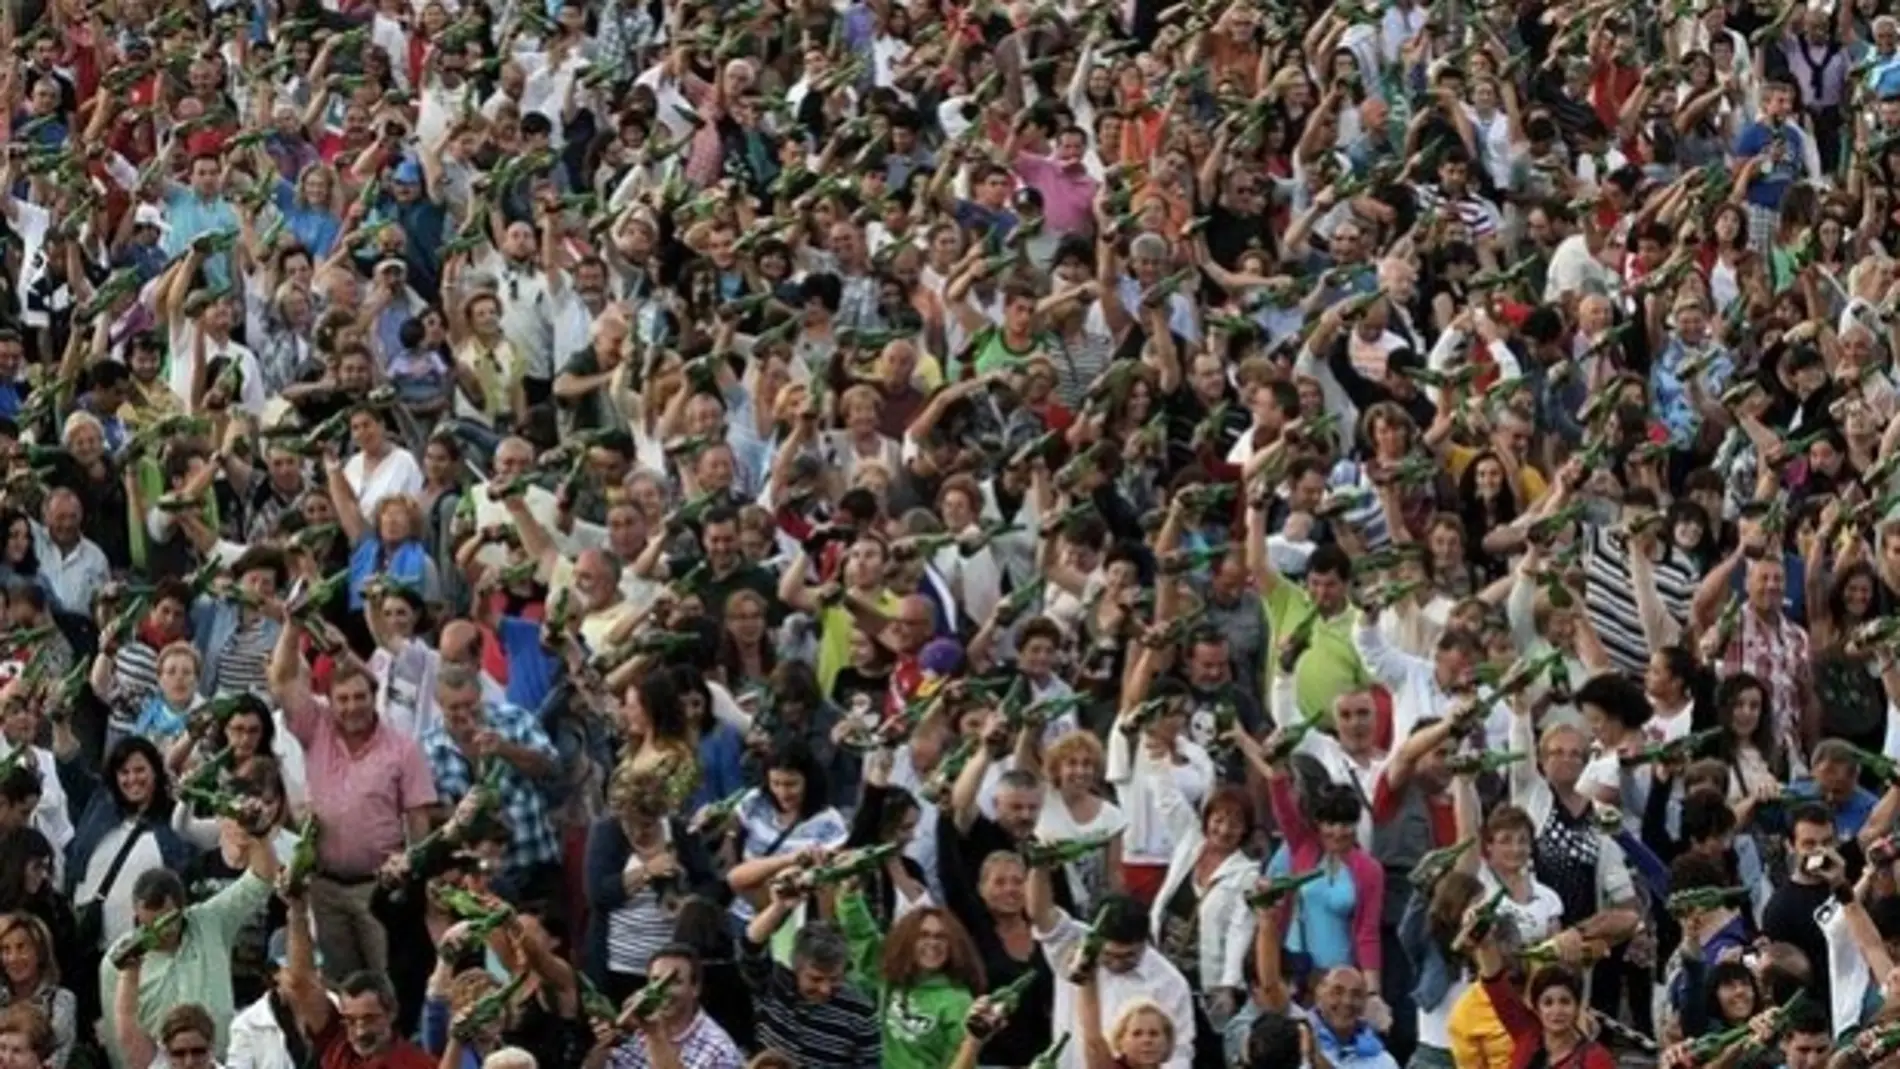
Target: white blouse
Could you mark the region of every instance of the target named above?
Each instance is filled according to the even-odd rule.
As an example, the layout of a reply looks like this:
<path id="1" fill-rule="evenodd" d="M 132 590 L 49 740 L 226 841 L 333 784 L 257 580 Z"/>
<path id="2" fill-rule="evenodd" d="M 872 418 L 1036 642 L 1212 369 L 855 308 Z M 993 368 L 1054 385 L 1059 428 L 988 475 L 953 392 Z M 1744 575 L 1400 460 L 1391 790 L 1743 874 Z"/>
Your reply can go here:
<path id="1" fill-rule="evenodd" d="M 136 926 L 132 890 L 137 879 L 143 872 L 165 866 L 155 834 L 141 833 L 109 890 L 104 902 L 102 947 L 109 946 Z M 91 902 L 98 896 L 100 887 L 114 860 L 137 824 L 130 820 L 124 820 L 101 838 L 84 864 L 84 872 L 73 899 L 76 906 Z"/>
<path id="2" fill-rule="evenodd" d="M 356 495 L 359 510 L 366 521 L 373 523 L 376 507 L 383 499 L 400 494 L 419 496 L 423 487 L 423 477 L 415 458 L 408 450 L 397 447 L 382 459 L 373 470 L 367 470 L 368 459 L 361 451 L 349 458 L 344 469 L 345 477 Z"/>

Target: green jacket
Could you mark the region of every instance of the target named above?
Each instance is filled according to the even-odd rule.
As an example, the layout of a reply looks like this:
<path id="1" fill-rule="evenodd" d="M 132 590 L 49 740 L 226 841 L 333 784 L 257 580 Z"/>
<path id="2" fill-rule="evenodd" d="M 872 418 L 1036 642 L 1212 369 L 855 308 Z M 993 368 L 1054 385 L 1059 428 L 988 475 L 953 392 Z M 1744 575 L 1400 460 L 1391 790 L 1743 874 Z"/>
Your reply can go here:
<path id="1" fill-rule="evenodd" d="M 859 891 L 839 896 L 836 917 L 851 949 L 853 977 L 864 990 L 876 992 L 883 1049 L 883 1069 L 946 1069 L 954 1059 L 965 1036 L 964 1020 L 974 1000 L 973 993 L 942 973 L 927 975 L 908 988 L 894 989 L 882 983 L 878 971 L 884 937 Z"/>

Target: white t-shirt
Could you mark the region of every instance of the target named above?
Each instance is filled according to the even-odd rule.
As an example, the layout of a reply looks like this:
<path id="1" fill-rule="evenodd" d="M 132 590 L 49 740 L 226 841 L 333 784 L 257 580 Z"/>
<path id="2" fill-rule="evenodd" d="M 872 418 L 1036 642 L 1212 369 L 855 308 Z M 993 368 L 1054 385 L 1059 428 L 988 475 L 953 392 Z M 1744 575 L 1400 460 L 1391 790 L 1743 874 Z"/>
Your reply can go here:
<path id="1" fill-rule="evenodd" d="M 1553 252 L 1547 271 L 1547 281 L 1544 299 L 1547 303 L 1558 303 L 1565 294 L 1581 292 L 1587 284 L 1593 283 L 1605 293 L 1618 282 L 1616 275 L 1602 264 L 1590 251 L 1584 234 L 1576 234 L 1562 240 Z"/>
<path id="2" fill-rule="evenodd" d="M 221 343 L 207 337 L 204 357 L 207 375 L 213 362 L 221 358 L 238 360 L 243 380 L 239 396 L 233 403 L 253 418 L 262 419 L 267 400 L 261 369 L 254 354 L 246 346 L 230 340 Z M 196 324 L 181 315 L 174 318 L 169 331 L 170 353 L 166 376 L 167 383 L 189 410 L 191 403 L 191 375 L 192 353 L 199 331 Z"/>
<path id="3" fill-rule="evenodd" d="M 47 326 L 45 313 L 29 313 L 26 306 L 28 294 L 44 274 L 47 266 L 44 252 L 45 236 L 51 225 L 50 213 L 40 206 L 13 197 L 10 225 L 23 246 L 18 292 L 19 309 L 27 326 Z"/>
<path id="4" fill-rule="evenodd" d="M 1129 823 L 1123 811 L 1111 802 L 1103 801 L 1094 816 L 1086 822 L 1078 821 L 1063 802 L 1059 792 L 1049 787 L 1036 829 L 1037 840 L 1049 842 L 1121 833 Z M 1092 917 L 1095 902 L 1107 887 L 1107 853 L 1104 849 L 1063 867 L 1077 910 Z"/>
<path id="5" fill-rule="evenodd" d="M 394 449 L 379 462 L 373 470 L 367 470 L 368 460 L 361 451 L 350 457 L 344 467 L 345 477 L 357 497 L 358 507 L 365 521 L 373 524 L 377 505 L 385 499 L 400 494 L 419 495 L 423 487 L 423 477 L 417 462 L 408 450 L 399 447 Z"/>
<path id="6" fill-rule="evenodd" d="M 1522 945 L 1527 946 L 1551 937 L 1562 929 L 1563 904 L 1555 891 L 1533 879 L 1531 885 L 1531 893 L 1529 902 L 1520 902 L 1512 895 L 1507 895 L 1500 906 L 1500 913 L 1510 919 Z M 1487 900 L 1504 885 L 1487 864 L 1480 866 L 1478 874 Z"/>

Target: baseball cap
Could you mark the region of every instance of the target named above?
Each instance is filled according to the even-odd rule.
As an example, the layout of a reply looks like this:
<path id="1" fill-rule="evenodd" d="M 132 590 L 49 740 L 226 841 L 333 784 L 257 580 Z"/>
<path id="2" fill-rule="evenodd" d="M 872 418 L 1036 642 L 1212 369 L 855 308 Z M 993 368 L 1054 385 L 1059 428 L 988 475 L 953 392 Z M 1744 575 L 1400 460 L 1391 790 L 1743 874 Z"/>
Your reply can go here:
<path id="1" fill-rule="evenodd" d="M 423 177 L 423 173 L 418 162 L 413 158 L 406 156 L 394 171 L 393 180 L 398 183 L 409 184 L 421 184 Z"/>
<path id="2" fill-rule="evenodd" d="M 134 226 L 150 226 L 155 228 L 162 234 L 169 233 L 171 227 L 164 221 L 163 212 L 154 204 L 141 204 L 135 209 L 134 220 Z"/>
<path id="3" fill-rule="evenodd" d="M 919 653 L 919 666 L 927 674 L 941 678 L 952 676 L 958 671 L 963 661 L 963 649 L 956 639 L 948 638 L 936 638 L 927 643 Z"/>

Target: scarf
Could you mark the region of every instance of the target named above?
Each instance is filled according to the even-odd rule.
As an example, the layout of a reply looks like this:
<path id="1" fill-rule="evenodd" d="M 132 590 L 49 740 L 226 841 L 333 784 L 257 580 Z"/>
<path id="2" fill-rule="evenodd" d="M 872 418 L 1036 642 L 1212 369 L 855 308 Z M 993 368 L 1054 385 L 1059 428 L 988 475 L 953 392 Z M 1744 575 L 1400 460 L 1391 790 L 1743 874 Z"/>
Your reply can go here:
<path id="1" fill-rule="evenodd" d="M 1374 1030 L 1363 1022 L 1358 1023 L 1354 1031 L 1342 1040 L 1316 1012 L 1310 1018 L 1314 1035 L 1322 1052 L 1333 1062 L 1351 1059 L 1372 1061 L 1379 1059 L 1384 1052 L 1383 1044 Z"/>
<path id="2" fill-rule="evenodd" d="M 379 537 L 364 538 L 352 551 L 350 561 L 349 605 L 353 611 L 363 608 L 363 590 L 371 578 L 380 575 L 418 592 L 423 591 L 427 562 L 427 554 L 420 542 L 412 538 L 387 550 Z"/>

